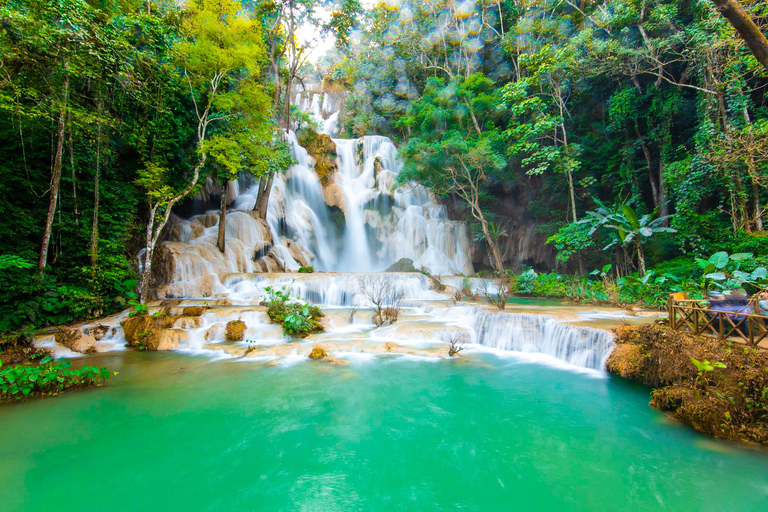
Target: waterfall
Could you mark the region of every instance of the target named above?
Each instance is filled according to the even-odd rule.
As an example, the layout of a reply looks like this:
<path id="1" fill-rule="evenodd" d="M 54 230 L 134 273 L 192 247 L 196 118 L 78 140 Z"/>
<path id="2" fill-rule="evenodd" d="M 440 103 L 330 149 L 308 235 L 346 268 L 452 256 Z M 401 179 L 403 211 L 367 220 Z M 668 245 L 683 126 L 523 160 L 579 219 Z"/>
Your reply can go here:
<path id="1" fill-rule="evenodd" d="M 367 199 L 374 182 L 372 161 L 369 169 L 364 165 L 361 171 L 355 160 L 355 151 L 358 141 L 353 139 L 333 139 L 337 149 L 339 172 L 339 184 L 342 190 L 345 204 L 344 210 L 346 225 L 341 263 L 345 271 L 357 272 L 373 270 L 363 214 L 363 204 Z"/>
<path id="2" fill-rule="evenodd" d="M 495 349 L 527 353 L 537 353 L 553 357 L 574 366 L 603 371 L 607 359 L 614 346 L 613 337 L 606 331 L 573 325 L 559 321 L 549 315 L 515 314 L 488 311 L 480 307 L 452 307 L 438 314 L 447 323 L 469 329 L 472 342 Z"/>

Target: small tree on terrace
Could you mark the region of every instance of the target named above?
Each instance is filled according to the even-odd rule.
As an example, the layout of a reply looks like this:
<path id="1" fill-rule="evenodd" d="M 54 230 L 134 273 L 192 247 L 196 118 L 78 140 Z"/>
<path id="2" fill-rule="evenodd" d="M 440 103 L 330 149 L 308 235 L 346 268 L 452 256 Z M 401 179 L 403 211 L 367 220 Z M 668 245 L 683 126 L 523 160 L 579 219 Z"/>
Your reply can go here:
<path id="1" fill-rule="evenodd" d="M 371 304 L 371 308 L 373 311 L 373 323 L 380 327 L 386 323 L 393 323 L 397 320 L 405 295 L 404 291 L 392 280 L 380 275 L 370 275 L 361 279 L 360 284 L 360 288 L 362 295 L 366 297 Z"/>

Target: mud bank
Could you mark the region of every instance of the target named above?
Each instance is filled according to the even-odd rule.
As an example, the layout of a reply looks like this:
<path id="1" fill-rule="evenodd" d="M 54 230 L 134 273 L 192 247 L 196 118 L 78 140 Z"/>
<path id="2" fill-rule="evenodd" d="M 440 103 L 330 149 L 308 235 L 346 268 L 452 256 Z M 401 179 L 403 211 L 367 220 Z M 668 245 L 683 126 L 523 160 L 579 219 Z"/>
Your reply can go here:
<path id="1" fill-rule="evenodd" d="M 617 345 L 606 362 L 606 371 L 653 386 L 650 405 L 666 412 L 700 432 L 720 438 L 768 445 L 768 354 L 736 343 L 728 343 L 704 336 L 694 336 L 654 324 L 635 327 L 620 327 L 615 329 Z"/>

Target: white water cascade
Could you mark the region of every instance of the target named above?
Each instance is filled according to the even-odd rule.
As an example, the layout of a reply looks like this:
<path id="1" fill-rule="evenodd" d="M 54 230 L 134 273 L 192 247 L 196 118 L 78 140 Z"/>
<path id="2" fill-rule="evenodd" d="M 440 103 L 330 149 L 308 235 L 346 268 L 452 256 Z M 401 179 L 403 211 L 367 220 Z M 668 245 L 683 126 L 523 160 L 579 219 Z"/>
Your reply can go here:
<path id="1" fill-rule="evenodd" d="M 167 286 L 161 290 L 161 297 L 210 296 L 224 291 L 221 280 L 226 274 L 260 272 L 295 271 L 301 266 L 311 265 L 321 271 L 350 272 L 369 272 L 383 270 L 401 258 L 411 258 L 416 266 L 437 275 L 473 274 L 473 268 L 469 256 L 470 241 L 465 223 L 448 219 L 446 210 L 422 185 L 410 184 L 396 187 L 395 182 L 401 167 L 394 144 L 384 136 L 366 136 L 359 139 L 333 139 L 336 146 L 338 170 L 328 185 L 323 186 L 314 170 L 314 160 L 300 144 L 293 132 L 288 132 L 285 139 L 291 144 L 296 164 L 275 177 L 268 207 L 266 223 L 257 219 L 253 211 L 259 186 L 243 179 L 233 183 L 229 193 L 235 196 L 226 218 L 226 251 L 222 254 L 216 246 L 219 214 L 213 210 L 184 219 L 174 217 L 168 240 L 164 244 L 170 261 L 166 275 Z M 333 220 L 332 207 L 340 210 Z"/>
<path id="2" fill-rule="evenodd" d="M 614 346 L 613 337 L 605 330 L 574 326 L 547 315 L 529 314 L 517 314 L 493 312 L 480 307 L 466 307 L 449 308 L 439 314 L 446 322 L 468 328 L 473 343 L 500 350 L 516 352 L 541 354 L 553 357 L 574 366 L 598 370 L 602 370 L 609 355 Z"/>

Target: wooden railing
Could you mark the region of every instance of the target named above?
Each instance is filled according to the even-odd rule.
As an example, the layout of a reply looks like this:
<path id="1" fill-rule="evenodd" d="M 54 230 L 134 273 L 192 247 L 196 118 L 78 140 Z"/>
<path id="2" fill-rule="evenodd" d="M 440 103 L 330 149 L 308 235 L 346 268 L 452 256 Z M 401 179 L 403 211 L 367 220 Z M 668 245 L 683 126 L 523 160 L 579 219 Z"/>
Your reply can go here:
<path id="1" fill-rule="evenodd" d="M 712 335 L 723 340 L 731 338 L 741 339 L 751 346 L 755 347 L 763 340 L 768 338 L 768 316 L 753 313 L 720 311 L 706 308 L 704 300 L 680 299 L 670 296 L 669 301 L 669 324 L 672 329 L 699 334 Z M 754 302 L 744 307 L 751 311 L 759 311 Z"/>

